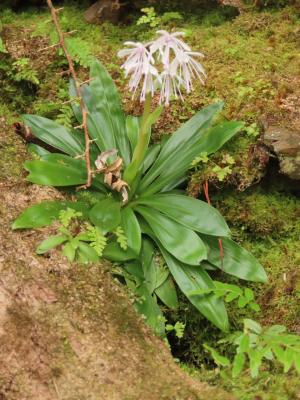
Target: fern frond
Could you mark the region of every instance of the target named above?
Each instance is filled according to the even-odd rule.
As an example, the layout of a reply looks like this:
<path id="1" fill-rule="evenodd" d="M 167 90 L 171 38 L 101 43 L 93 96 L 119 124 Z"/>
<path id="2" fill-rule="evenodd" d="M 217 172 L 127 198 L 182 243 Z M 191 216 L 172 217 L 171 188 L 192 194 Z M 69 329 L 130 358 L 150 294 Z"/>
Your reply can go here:
<path id="1" fill-rule="evenodd" d="M 104 248 L 106 247 L 107 242 L 107 238 L 106 238 L 98 227 L 90 226 L 88 228 L 88 236 L 90 240 L 90 241 L 89 245 L 94 248 L 100 258 L 102 256 Z"/>
<path id="2" fill-rule="evenodd" d="M 63 105 L 60 109 L 60 113 L 58 115 L 56 119 L 56 122 L 64 126 L 69 129 L 73 128 L 72 127 L 72 119 L 74 115 L 71 107 L 67 105 Z"/>
<path id="3" fill-rule="evenodd" d="M 82 215 L 82 213 L 70 208 L 65 209 L 67 210 L 61 210 L 59 214 L 59 220 L 62 226 L 66 228 L 70 225 L 71 220 L 75 218 L 83 216 Z"/>
<path id="4" fill-rule="evenodd" d="M 122 249 L 125 250 L 127 250 L 128 245 L 127 244 L 127 237 L 126 237 L 124 232 L 121 226 L 118 226 L 114 232 L 112 232 L 116 235 L 117 241 Z"/>

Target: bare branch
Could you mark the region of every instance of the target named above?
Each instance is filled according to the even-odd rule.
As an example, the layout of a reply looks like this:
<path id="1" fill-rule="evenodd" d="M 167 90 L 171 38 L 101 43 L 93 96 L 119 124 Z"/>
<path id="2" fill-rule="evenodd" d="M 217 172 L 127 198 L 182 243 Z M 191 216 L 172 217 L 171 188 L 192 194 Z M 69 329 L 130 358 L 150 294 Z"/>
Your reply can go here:
<path id="1" fill-rule="evenodd" d="M 92 182 L 93 173 L 91 168 L 90 153 L 90 141 L 88 129 L 87 124 L 87 118 L 88 112 L 85 106 L 82 96 L 81 97 L 80 85 L 74 65 L 73 59 L 69 53 L 65 41 L 65 36 L 74 32 L 64 33 L 61 28 L 57 14 L 63 8 L 55 9 L 51 0 L 47 0 L 47 3 L 50 10 L 52 19 L 59 37 L 59 43 L 67 59 L 69 66 L 69 70 L 72 77 L 74 81 L 77 97 L 79 101 L 82 114 L 82 126 L 84 131 L 85 141 L 85 157 L 87 173 L 87 179 L 86 183 L 82 188 L 87 188 L 91 186 Z"/>

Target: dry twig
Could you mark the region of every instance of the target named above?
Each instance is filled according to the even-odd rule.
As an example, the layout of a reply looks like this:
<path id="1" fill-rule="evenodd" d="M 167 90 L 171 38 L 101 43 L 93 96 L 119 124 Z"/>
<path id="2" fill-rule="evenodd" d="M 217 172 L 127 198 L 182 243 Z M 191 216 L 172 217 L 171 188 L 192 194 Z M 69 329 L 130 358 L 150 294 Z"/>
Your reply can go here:
<path id="1" fill-rule="evenodd" d="M 47 0 L 48 7 L 49 7 L 54 24 L 59 37 L 59 43 L 56 45 L 60 45 L 67 59 L 69 66 L 69 71 L 74 81 L 76 90 L 77 98 L 78 98 L 82 114 L 82 126 L 84 131 L 85 139 L 85 157 L 87 173 L 87 182 L 83 187 L 85 188 L 90 187 L 92 182 L 93 172 L 91 168 L 90 153 L 90 143 L 91 143 L 88 131 L 87 122 L 88 111 L 85 106 L 81 93 L 80 88 L 81 84 L 78 79 L 77 74 L 74 67 L 74 63 L 72 58 L 69 53 L 65 41 L 65 36 L 70 34 L 72 32 L 64 33 L 61 28 L 58 17 L 58 12 L 62 9 L 56 9 L 53 5 L 51 0 Z"/>

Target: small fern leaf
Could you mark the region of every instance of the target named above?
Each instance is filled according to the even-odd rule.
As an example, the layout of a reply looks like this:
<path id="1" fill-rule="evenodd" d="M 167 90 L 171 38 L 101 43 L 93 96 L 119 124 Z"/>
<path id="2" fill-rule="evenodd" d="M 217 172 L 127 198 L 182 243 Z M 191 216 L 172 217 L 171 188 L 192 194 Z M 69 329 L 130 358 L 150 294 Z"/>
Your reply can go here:
<path id="1" fill-rule="evenodd" d="M 89 245 L 94 249 L 99 257 L 101 257 L 106 246 L 107 242 L 107 238 L 106 238 L 98 227 L 90 226 L 88 228 L 88 236 L 90 240 L 90 241 Z"/>
<path id="2" fill-rule="evenodd" d="M 59 214 L 59 220 L 62 226 L 66 228 L 70 225 L 72 219 L 83 216 L 82 215 L 82 213 L 70 208 L 65 209 L 67 210 L 61 210 Z"/>
<path id="3" fill-rule="evenodd" d="M 128 246 L 127 241 L 127 237 L 126 237 L 124 232 L 121 226 L 118 226 L 114 232 L 115 236 L 116 234 L 117 241 L 122 249 L 125 250 L 127 250 Z"/>

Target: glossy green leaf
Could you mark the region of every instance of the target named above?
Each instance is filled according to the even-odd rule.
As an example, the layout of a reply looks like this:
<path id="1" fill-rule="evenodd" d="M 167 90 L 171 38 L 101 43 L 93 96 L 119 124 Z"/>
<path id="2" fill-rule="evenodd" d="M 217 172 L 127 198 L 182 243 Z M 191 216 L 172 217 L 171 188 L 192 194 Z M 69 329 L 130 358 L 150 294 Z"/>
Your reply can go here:
<path id="1" fill-rule="evenodd" d="M 50 236 L 46 239 L 37 247 L 36 252 L 38 254 L 43 254 L 53 248 L 63 243 L 68 240 L 68 237 L 65 235 L 57 235 L 53 236 Z"/>
<path id="2" fill-rule="evenodd" d="M 132 250 L 128 249 L 126 251 L 122 249 L 121 248 L 118 243 L 114 242 L 110 242 L 105 248 L 103 252 L 103 256 L 104 258 L 114 262 L 123 262 L 131 260 L 136 259 L 136 255 Z"/>
<path id="3" fill-rule="evenodd" d="M 109 117 L 107 116 L 107 112 L 97 112 L 89 113 L 87 119 L 87 123 L 88 127 L 89 135 L 93 140 L 99 148 L 100 152 L 104 152 L 104 151 L 113 149 L 117 147 L 116 144 L 115 139 L 113 135 L 108 135 L 107 132 L 111 132 L 112 128 L 109 122 Z"/>
<path id="4" fill-rule="evenodd" d="M 89 86 L 91 91 L 91 101 L 86 105 L 93 115 L 94 109 L 97 113 L 98 117 L 102 122 L 100 126 L 104 135 L 114 137 L 117 147 L 119 151 L 119 155 L 123 158 L 125 165 L 128 165 L 130 161 L 130 153 L 129 142 L 127 138 L 125 116 L 122 110 L 118 92 L 111 77 L 99 61 L 96 60 L 92 63 L 90 72 L 91 82 Z"/>
<path id="5" fill-rule="evenodd" d="M 62 154 L 57 154 L 51 153 L 51 154 L 44 156 L 42 160 L 26 161 L 24 164 L 25 168 L 29 173 L 27 180 L 33 183 L 49 186 L 69 186 L 78 185 L 86 183 L 86 173 L 85 162 L 81 160 L 72 158 Z"/>
<path id="6" fill-rule="evenodd" d="M 207 256 L 206 247 L 197 234 L 191 230 L 179 224 L 155 210 L 144 206 L 138 206 L 134 208 L 138 213 L 142 215 L 150 226 L 154 233 L 165 249 L 173 255 L 179 260 L 187 264 L 194 265 L 198 265 Z"/>
<path id="7" fill-rule="evenodd" d="M 61 201 L 45 201 L 34 205 L 28 208 L 16 219 L 12 225 L 12 229 L 37 228 L 49 225 L 59 216 L 59 212 L 68 208 L 71 208 L 81 212 L 86 216 L 87 214 L 87 205 L 81 202 Z"/>
<path id="8" fill-rule="evenodd" d="M 139 133 L 139 118 L 134 116 L 133 116 L 130 115 L 126 117 L 126 129 L 128 138 L 130 142 L 131 148 L 132 153 L 133 153 L 138 141 Z"/>
<path id="9" fill-rule="evenodd" d="M 220 329 L 224 331 L 228 330 L 229 326 L 227 313 L 223 301 L 212 295 L 204 296 L 198 296 L 190 295 L 190 293 L 199 289 L 214 288 L 214 283 L 206 272 L 199 266 L 191 266 L 181 263 L 169 254 L 161 246 L 160 248 L 172 275 L 173 275 L 174 279 L 181 290 L 187 297 L 192 304 L 196 307 L 199 312 Z"/>
<path id="10" fill-rule="evenodd" d="M 144 273 L 140 260 L 130 260 L 128 263 L 124 264 L 124 268 L 126 272 L 134 277 L 137 284 L 141 284 L 145 280 Z"/>
<path id="11" fill-rule="evenodd" d="M 31 153 L 36 155 L 40 157 L 42 157 L 50 153 L 49 151 L 40 146 L 33 143 L 31 143 L 27 145 L 27 150 Z"/>
<path id="12" fill-rule="evenodd" d="M 162 173 L 168 168 L 177 168 L 187 153 L 186 149 L 195 146 L 195 143 L 200 139 L 203 134 L 205 129 L 208 128 L 213 118 L 223 107 L 223 103 L 217 103 L 204 108 L 196 114 L 187 122 L 180 127 L 163 146 L 161 151 L 156 161 L 143 180 L 140 188 L 142 192 Z M 191 161 L 193 160 L 194 156 Z"/>
<path id="13" fill-rule="evenodd" d="M 129 248 L 133 250 L 136 254 L 137 255 L 139 255 L 141 247 L 141 232 L 139 224 L 137 219 L 134 213 L 130 207 L 127 207 L 122 209 L 121 214 L 121 224 L 127 239 L 127 244 Z"/>
<path id="14" fill-rule="evenodd" d="M 237 133 L 243 129 L 245 123 L 238 121 L 224 121 L 219 123 L 210 129 L 203 135 L 199 144 L 199 150 L 200 150 L 198 154 L 204 153 L 204 151 L 208 155 L 214 153 L 218 150 L 229 140 Z"/>
<path id="15" fill-rule="evenodd" d="M 230 236 L 230 231 L 224 219 L 217 210 L 205 202 L 187 196 L 165 193 L 167 194 L 158 194 L 148 197 L 141 196 L 137 201 L 137 203 L 152 207 L 166 215 L 170 218 L 190 229 L 210 235 L 219 236 Z"/>
<path id="16" fill-rule="evenodd" d="M 34 136 L 35 136 L 44 142 L 65 153 L 69 155 L 74 156 L 80 155 L 84 153 L 84 147 L 79 139 L 77 138 L 76 133 L 72 133 L 68 131 L 65 127 L 49 119 L 42 117 L 34 115 L 23 115 L 22 118 L 26 126 L 30 128 Z"/>
<path id="17" fill-rule="evenodd" d="M 86 263 L 89 262 L 93 262 L 95 263 L 99 261 L 99 257 L 95 249 L 93 248 L 89 245 L 83 242 L 79 242 L 78 247 L 78 253 L 79 261 L 82 262 Z"/>
<path id="18" fill-rule="evenodd" d="M 218 125 L 208 130 L 207 129 L 203 129 L 198 133 L 186 144 L 182 147 L 178 153 L 174 153 L 171 159 L 166 164 L 161 172 L 159 177 L 150 185 L 143 179 L 140 193 L 144 193 L 146 196 L 157 192 L 161 190 L 171 182 L 182 177 L 186 171 L 187 171 L 195 157 L 199 154 L 203 152 L 210 154 L 216 152 L 227 141 L 243 128 L 243 123 L 234 121 L 232 122 L 226 122 Z M 148 184 L 149 188 L 144 188 L 144 184 Z M 156 162 L 152 167 L 155 168 Z M 168 142 L 171 142 L 172 137 Z M 145 179 L 147 179 L 148 174 L 147 174 Z"/>
<path id="19" fill-rule="evenodd" d="M 156 287 L 155 293 L 164 304 L 168 307 L 172 309 L 176 309 L 178 306 L 178 301 L 176 289 L 172 278 L 169 276 L 157 289 Z"/>
<path id="20" fill-rule="evenodd" d="M 222 238 L 222 244 L 224 255 L 223 262 L 220 255 L 220 250 L 218 240 L 217 238 L 210 236 L 201 236 L 203 239 L 209 246 L 208 259 L 209 262 L 225 272 L 245 280 L 259 282 L 267 282 L 267 276 L 263 267 L 254 256 L 229 238 Z"/>
<path id="21" fill-rule="evenodd" d="M 135 289 L 135 293 L 139 296 L 138 300 L 135 303 L 135 307 L 139 313 L 145 316 L 147 325 L 151 327 L 157 335 L 164 336 L 165 334 L 165 327 L 163 315 L 154 297 L 150 294 L 146 285 L 144 283 Z"/>
<path id="22" fill-rule="evenodd" d="M 157 278 L 157 266 L 154 260 L 154 254 L 155 250 L 153 245 L 151 241 L 147 239 L 143 239 L 141 257 L 140 256 L 144 276 L 145 284 L 147 285 L 148 289 L 151 294 L 153 293 L 157 286 L 156 282 Z"/>
<path id="23" fill-rule="evenodd" d="M 142 172 L 144 173 L 149 169 L 156 159 L 159 152 L 161 148 L 161 146 L 160 144 L 156 144 L 149 147 L 143 162 L 142 168 Z"/>
<path id="24" fill-rule="evenodd" d="M 101 200 L 95 204 L 89 213 L 89 217 L 91 221 L 94 225 L 99 226 L 104 233 L 113 231 L 120 224 L 121 220 L 121 204 L 112 198 L 107 198 L 102 200 Z"/>

